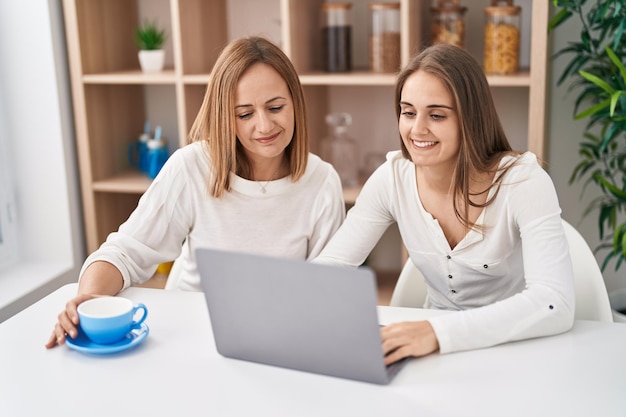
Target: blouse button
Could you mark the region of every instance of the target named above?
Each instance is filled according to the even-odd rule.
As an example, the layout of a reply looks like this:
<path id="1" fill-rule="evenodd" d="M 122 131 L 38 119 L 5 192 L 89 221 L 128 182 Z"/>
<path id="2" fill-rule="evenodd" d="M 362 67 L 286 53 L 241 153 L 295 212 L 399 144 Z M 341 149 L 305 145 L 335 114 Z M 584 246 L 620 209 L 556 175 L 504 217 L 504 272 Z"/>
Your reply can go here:
<path id="1" fill-rule="evenodd" d="M 453 277 L 450 273 L 448 276 L 449 279 L 452 279 Z"/>
<path id="2" fill-rule="evenodd" d="M 489 265 L 485 264 L 484 263 L 483 268 L 487 269 L 489 267 L 487 266 Z"/>
<path id="3" fill-rule="evenodd" d="M 451 256 L 450 255 L 446 255 L 447 259 L 451 259 Z"/>
<path id="4" fill-rule="evenodd" d="M 456 294 L 456 290 L 452 289 L 454 290 L 451 290 L 451 293 Z"/>

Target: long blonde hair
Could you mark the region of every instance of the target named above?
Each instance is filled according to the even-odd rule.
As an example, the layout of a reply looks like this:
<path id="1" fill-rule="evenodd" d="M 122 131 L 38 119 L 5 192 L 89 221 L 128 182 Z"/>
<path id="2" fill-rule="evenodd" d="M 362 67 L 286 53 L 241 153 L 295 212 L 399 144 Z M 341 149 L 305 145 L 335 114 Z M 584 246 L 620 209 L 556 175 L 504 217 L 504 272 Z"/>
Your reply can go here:
<path id="1" fill-rule="evenodd" d="M 483 71 L 474 58 L 465 49 L 447 44 L 438 44 L 425 49 L 411 60 L 398 76 L 395 91 L 396 112 L 398 121 L 401 115 L 400 104 L 402 90 L 409 76 L 419 70 L 430 74 L 441 80 L 447 88 L 453 98 L 459 123 L 460 145 L 452 186 L 454 196 L 454 210 L 457 217 L 468 229 L 475 226 L 469 219 L 469 207 L 487 207 L 494 199 L 497 193 L 480 205 L 472 200 L 472 196 L 487 193 L 495 186 L 498 191 L 503 176 L 513 164 L 509 164 L 501 169 L 498 168 L 499 162 L 505 154 L 520 154 L 513 151 L 500 122 L 487 80 Z M 498 172 L 496 178 L 488 188 L 472 194 L 470 190 L 470 180 L 474 174 Z M 405 158 L 411 159 L 408 150 L 400 137 L 402 153 Z"/>
<path id="2" fill-rule="evenodd" d="M 291 94 L 294 108 L 295 127 L 293 137 L 285 152 L 292 178 L 295 183 L 304 173 L 307 165 L 309 147 L 304 93 L 297 73 L 291 62 L 281 49 L 270 41 L 261 37 L 244 37 L 236 40 L 227 45 L 220 54 L 213 68 L 201 108 L 190 130 L 189 142 L 202 141 L 206 152 L 213 168 L 213 172 L 209 174 L 208 182 L 210 194 L 218 198 L 230 190 L 229 175 L 231 171 L 245 177 L 249 176 L 251 169 L 250 164 L 236 135 L 235 122 L 235 94 L 238 82 L 243 73 L 254 64 L 259 63 L 267 64 L 277 71 L 285 81 Z"/>

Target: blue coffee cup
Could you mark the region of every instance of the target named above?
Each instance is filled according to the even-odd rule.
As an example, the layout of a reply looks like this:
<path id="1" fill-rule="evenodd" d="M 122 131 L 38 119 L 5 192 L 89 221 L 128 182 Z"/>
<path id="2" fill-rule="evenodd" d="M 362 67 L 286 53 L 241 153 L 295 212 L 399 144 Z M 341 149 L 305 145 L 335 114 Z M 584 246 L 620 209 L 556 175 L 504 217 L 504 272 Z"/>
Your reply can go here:
<path id="1" fill-rule="evenodd" d="M 80 326 L 84 334 L 93 342 L 99 344 L 112 344 L 124 339 L 129 332 L 134 329 L 140 328 L 147 316 L 148 311 L 145 305 L 141 303 L 136 303 L 126 298 L 114 296 L 106 296 L 91 299 L 79 304 L 78 311 Z M 134 317 L 138 314 L 142 315 L 137 319 Z"/>

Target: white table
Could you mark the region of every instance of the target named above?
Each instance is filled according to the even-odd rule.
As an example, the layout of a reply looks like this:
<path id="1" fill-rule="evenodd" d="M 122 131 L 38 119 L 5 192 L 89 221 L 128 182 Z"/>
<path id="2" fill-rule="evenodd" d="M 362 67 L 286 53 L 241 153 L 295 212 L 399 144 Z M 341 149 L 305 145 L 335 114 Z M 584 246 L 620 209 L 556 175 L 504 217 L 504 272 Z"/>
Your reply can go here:
<path id="1" fill-rule="evenodd" d="M 432 355 L 411 361 L 389 386 L 381 386 L 223 358 L 215 350 L 203 294 L 140 288 L 127 289 L 123 295 L 148 306 L 150 334 L 143 344 L 129 351 L 108 356 L 86 355 L 63 346 L 47 351 L 44 346 L 58 312 L 77 290 L 71 283 L 0 324 L 0 417 L 43 416 L 220 416 L 412 416 L 586 416 L 599 417 L 626 416 L 626 324 L 578 321 L 571 332 L 562 335 L 508 344 L 487 349 L 443 355 Z M 432 313 L 427 310 L 379 307 L 381 323 L 424 318 Z"/>

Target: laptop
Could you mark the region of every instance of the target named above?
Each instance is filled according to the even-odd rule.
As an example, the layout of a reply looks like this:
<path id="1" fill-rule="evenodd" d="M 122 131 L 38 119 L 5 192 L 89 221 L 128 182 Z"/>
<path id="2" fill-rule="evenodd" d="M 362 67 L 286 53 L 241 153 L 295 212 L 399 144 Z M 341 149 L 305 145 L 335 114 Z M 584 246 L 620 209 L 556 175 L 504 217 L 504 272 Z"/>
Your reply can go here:
<path id="1" fill-rule="evenodd" d="M 197 248 L 196 259 L 218 353 L 226 357 L 308 372 L 378 384 L 388 384 L 407 360 L 388 366 L 384 364 L 377 310 L 377 292 L 375 276 L 371 269 L 318 264 L 309 262 L 203 248 Z"/>

